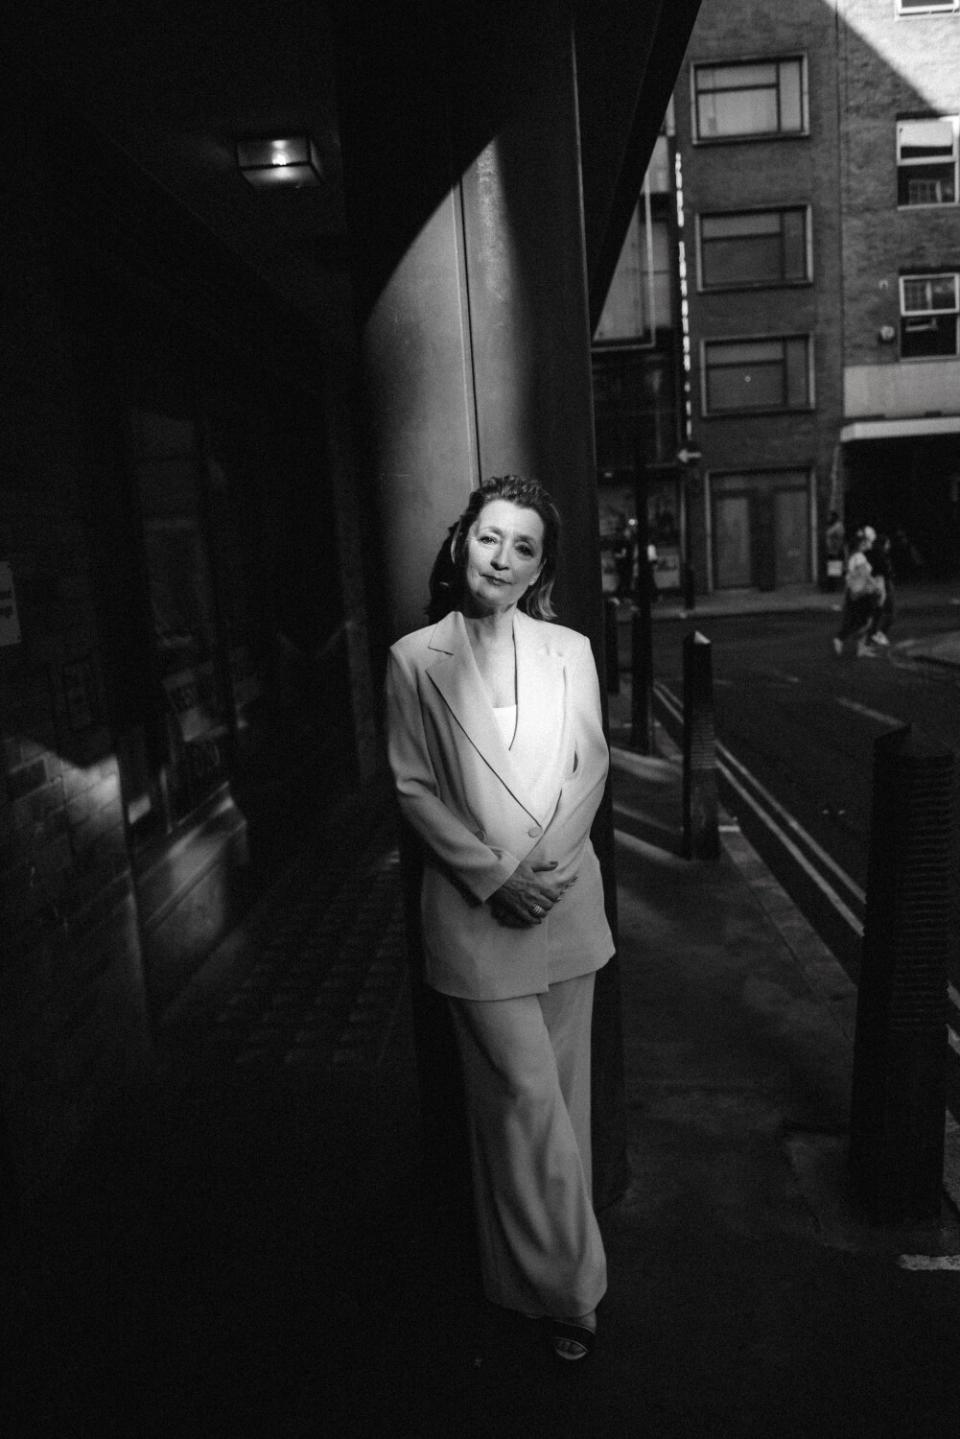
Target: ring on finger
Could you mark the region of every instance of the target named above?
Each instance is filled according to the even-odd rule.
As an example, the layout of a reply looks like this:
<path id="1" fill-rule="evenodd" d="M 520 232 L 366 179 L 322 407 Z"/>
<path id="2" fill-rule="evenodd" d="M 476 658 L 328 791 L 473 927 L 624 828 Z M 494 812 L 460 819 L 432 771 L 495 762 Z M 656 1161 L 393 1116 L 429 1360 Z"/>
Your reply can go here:
<path id="1" fill-rule="evenodd" d="M 530 908 L 533 915 L 539 918 L 544 916 L 546 912 L 544 908 L 539 904 L 535 904 Z"/>

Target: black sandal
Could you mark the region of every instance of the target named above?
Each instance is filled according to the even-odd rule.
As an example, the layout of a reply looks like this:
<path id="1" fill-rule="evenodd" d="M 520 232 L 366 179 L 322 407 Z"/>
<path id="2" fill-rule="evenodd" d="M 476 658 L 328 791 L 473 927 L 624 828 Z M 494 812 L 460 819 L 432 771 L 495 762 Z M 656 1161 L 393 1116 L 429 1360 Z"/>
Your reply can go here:
<path id="1" fill-rule="evenodd" d="M 593 1351 L 596 1340 L 596 1331 L 576 1323 L 558 1320 L 553 1320 L 550 1327 L 554 1353 L 560 1359 L 566 1362 L 577 1362 L 589 1356 Z"/>

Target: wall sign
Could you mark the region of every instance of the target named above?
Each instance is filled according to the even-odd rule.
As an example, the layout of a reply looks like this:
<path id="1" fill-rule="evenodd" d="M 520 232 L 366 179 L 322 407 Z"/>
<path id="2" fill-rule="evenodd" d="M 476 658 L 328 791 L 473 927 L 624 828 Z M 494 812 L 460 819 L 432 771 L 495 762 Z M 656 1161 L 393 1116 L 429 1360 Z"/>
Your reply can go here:
<path id="1" fill-rule="evenodd" d="M 0 646 L 19 644 L 22 640 L 11 566 L 9 561 L 0 561 Z"/>

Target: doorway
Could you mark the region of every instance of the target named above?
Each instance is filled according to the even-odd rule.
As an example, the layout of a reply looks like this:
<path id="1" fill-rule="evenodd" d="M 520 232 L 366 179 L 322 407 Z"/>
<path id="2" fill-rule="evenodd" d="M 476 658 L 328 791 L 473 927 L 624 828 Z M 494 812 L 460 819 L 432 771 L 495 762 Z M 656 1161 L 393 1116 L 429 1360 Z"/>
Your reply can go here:
<path id="1" fill-rule="evenodd" d="M 807 471 L 776 471 L 711 475 L 711 492 L 714 588 L 719 589 L 748 588 L 767 590 L 808 583 L 812 579 L 810 528 L 811 480 Z"/>

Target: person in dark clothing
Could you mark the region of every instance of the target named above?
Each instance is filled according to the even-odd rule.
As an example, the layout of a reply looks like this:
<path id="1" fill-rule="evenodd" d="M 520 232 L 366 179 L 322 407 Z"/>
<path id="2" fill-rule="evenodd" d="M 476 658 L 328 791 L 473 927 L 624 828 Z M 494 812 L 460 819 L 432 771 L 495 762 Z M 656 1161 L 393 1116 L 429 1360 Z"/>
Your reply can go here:
<path id="1" fill-rule="evenodd" d="M 874 578 L 883 581 L 883 591 L 866 636 L 867 642 L 883 646 L 889 645 L 889 632 L 894 619 L 894 583 L 890 536 L 880 533 L 866 554 Z"/>
<path id="2" fill-rule="evenodd" d="M 844 524 L 836 510 L 831 510 L 828 516 L 828 521 L 825 533 L 826 589 L 833 589 L 839 587 L 843 580 L 844 572 L 845 532 Z"/>
<path id="3" fill-rule="evenodd" d="M 882 599 L 882 585 L 874 576 L 866 554 L 875 539 L 875 533 L 868 528 L 856 531 L 847 562 L 844 603 L 840 628 L 833 640 L 834 653 L 839 657 L 843 656 L 847 641 L 855 637 L 857 641 L 856 653 L 858 658 L 876 658 L 876 652 L 867 638 Z"/>

